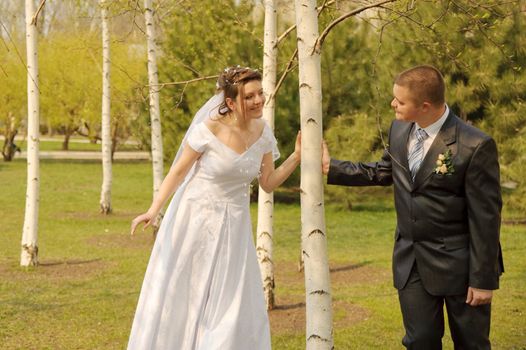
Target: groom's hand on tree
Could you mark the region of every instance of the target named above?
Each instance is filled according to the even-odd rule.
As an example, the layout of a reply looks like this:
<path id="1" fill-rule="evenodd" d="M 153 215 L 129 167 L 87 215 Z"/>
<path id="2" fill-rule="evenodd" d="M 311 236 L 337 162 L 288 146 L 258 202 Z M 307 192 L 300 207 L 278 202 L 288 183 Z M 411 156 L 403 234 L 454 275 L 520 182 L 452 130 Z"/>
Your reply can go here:
<path id="1" fill-rule="evenodd" d="M 323 140 L 322 143 L 322 171 L 324 175 L 327 175 L 329 171 L 330 165 L 330 156 L 327 144 L 325 140 Z"/>
<path id="2" fill-rule="evenodd" d="M 484 305 L 485 304 L 490 304 L 492 299 L 493 291 L 491 290 L 487 290 L 474 288 L 472 287 L 468 287 L 468 289 L 466 303 L 472 306 Z"/>

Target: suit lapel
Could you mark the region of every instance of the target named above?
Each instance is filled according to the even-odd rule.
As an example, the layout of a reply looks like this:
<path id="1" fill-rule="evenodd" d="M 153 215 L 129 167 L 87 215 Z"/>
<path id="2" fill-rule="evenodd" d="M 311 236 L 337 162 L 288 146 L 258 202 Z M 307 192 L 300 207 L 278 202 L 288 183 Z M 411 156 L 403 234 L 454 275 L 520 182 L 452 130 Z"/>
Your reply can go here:
<path id="1" fill-rule="evenodd" d="M 428 177 L 432 175 L 436 168 L 436 164 L 439 154 L 444 154 L 449 148 L 452 152 L 453 158 L 457 152 L 453 147 L 456 142 L 457 134 L 456 136 L 457 120 L 454 114 L 450 111 L 449 115 L 439 131 L 426 155 L 415 177 L 413 188 L 416 188 L 422 184 Z"/>
<path id="2" fill-rule="evenodd" d="M 407 147 L 411 130 L 412 130 L 414 123 L 398 122 L 399 127 L 393 130 L 393 132 L 390 136 L 392 143 L 390 150 L 393 158 L 393 162 L 395 162 L 404 169 L 405 176 L 409 184 L 413 183 L 411 177 L 409 170 L 408 159 L 408 151 Z"/>

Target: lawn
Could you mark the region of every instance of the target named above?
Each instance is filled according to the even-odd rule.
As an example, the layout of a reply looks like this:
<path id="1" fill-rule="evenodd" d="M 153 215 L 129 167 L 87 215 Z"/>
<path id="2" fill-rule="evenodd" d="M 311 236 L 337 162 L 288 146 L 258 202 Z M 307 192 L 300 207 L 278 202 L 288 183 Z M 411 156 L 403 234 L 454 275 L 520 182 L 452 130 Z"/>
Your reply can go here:
<path id="1" fill-rule="evenodd" d="M 114 212 L 109 216 L 99 215 L 98 204 L 102 170 L 100 164 L 93 162 L 42 161 L 39 242 L 40 267 L 34 268 L 19 268 L 20 243 L 25 201 L 25 162 L 0 162 L 0 182 L 3 193 L 0 197 L 1 218 L 0 263 L 0 349 L 125 349 L 140 288 L 153 240 L 150 231 L 132 237 L 128 235 L 129 224 L 134 215 L 147 208 L 151 199 L 151 165 L 147 163 L 115 163 L 112 193 Z M 390 261 L 395 220 L 391 199 L 370 197 L 362 203 L 356 203 L 352 212 L 329 203 L 326 208 L 326 214 L 334 312 L 334 336 L 336 349 L 401 349 L 402 326 L 396 292 L 391 283 Z M 304 301 L 303 274 L 297 270 L 300 247 L 300 205 L 277 203 L 275 211 L 275 256 L 277 309 L 270 312 L 273 349 L 304 349 Z M 526 258 L 526 226 L 505 226 L 501 229 L 506 270 L 493 302 L 492 336 L 494 349 L 526 349 Z M 444 349 L 453 349 L 446 334 Z M 254 204 L 252 211 L 255 224 L 257 210 Z"/>
<path id="2" fill-rule="evenodd" d="M 88 140 L 85 138 L 72 138 L 69 143 L 68 150 L 71 151 L 101 151 L 101 142 L 94 143 L 86 142 Z M 56 137 L 52 139 L 47 138 L 39 142 L 41 152 L 42 151 L 62 151 L 63 138 Z M 138 151 L 142 150 L 138 145 L 132 144 L 118 144 L 116 151 Z M 26 140 L 20 140 L 16 141 L 16 145 L 23 151 L 27 151 L 27 144 Z"/>

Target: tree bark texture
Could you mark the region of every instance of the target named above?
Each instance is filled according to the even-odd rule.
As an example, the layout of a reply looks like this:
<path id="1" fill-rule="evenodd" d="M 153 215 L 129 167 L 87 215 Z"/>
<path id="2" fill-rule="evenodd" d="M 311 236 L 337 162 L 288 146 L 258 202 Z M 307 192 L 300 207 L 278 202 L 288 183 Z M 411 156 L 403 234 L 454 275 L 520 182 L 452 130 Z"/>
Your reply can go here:
<path id="1" fill-rule="evenodd" d="M 321 62 L 320 53 L 314 50 L 318 34 L 318 21 L 315 0 L 295 0 L 298 52 L 301 129 L 302 133 L 301 188 L 302 251 L 304 263 L 306 298 L 306 350 L 333 349 L 332 306 L 329 269 L 327 253 L 326 229 L 324 215 L 323 180 L 320 161 L 322 151 L 321 147 L 322 139 L 322 103 Z"/>
<path id="2" fill-rule="evenodd" d="M 112 212 L 111 199 L 112 173 L 111 146 L 111 79 L 110 42 L 108 10 L 107 5 L 105 0 L 100 0 L 102 27 L 103 65 L 102 74 L 102 126 L 101 130 L 102 146 L 102 157 L 103 177 L 100 202 L 100 209 L 103 214 L 108 214 Z"/>
<path id="3" fill-rule="evenodd" d="M 150 116 L 151 124 L 151 145 L 153 172 L 153 196 L 155 197 L 158 192 L 164 177 L 163 166 L 163 149 L 162 136 L 161 119 L 159 103 L 159 90 L 158 79 L 157 56 L 156 30 L 154 20 L 154 10 L 152 4 L 152 0 L 144 0 L 144 5 L 146 29 L 148 60 L 149 101 Z"/>
<path id="4" fill-rule="evenodd" d="M 260 187 L 258 193 L 258 216 L 256 242 L 256 248 L 262 279 L 267 309 L 270 310 L 274 308 L 274 280 L 273 249 L 273 193 L 267 193 Z M 263 89 L 267 99 L 263 109 L 263 117 L 270 127 L 274 130 L 274 122 L 275 100 L 274 96 L 270 94 L 274 91 L 276 83 L 277 47 L 276 48 L 277 36 L 277 21 L 276 0 L 265 0 L 264 45 L 263 70 Z"/>
<path id="5" fill-rule="evenodd" d="M 38 61 L 37 40 L 37 29 L 36 22 L 32 21 L 35 10 L 34 0 L 25 0 L 26 47 L 27 59 L 27 82 L 28 104 L 28 117 L 27 128 L 28 132 L 27 143 L 27 181 L 25 214 L 21 247 L 22 245 L 20 265 L 22 266 L 38 265 L 38 246 L 37 242 L 38 226 L 39 204 L 39 184 L 40 180 L 39 169 L 39 79 Z"/>

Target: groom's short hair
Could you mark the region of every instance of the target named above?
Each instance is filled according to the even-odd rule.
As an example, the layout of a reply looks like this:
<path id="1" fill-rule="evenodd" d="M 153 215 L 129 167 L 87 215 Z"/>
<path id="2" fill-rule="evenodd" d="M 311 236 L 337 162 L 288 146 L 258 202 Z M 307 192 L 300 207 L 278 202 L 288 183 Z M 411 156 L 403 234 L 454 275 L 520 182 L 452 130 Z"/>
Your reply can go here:
<path id="1" fill-rule="evenodd" d="M 445 86 L 444 79 L 440 71 L 434 67 L 429 65 L 421 65 L 406 70 L 397 75 L 394 81 L 395 84 L 408 89 L 414 97 L 414 102 L 419 104 L 424 102 L 428 102 L 437 106 L 445 103 Z"/>

